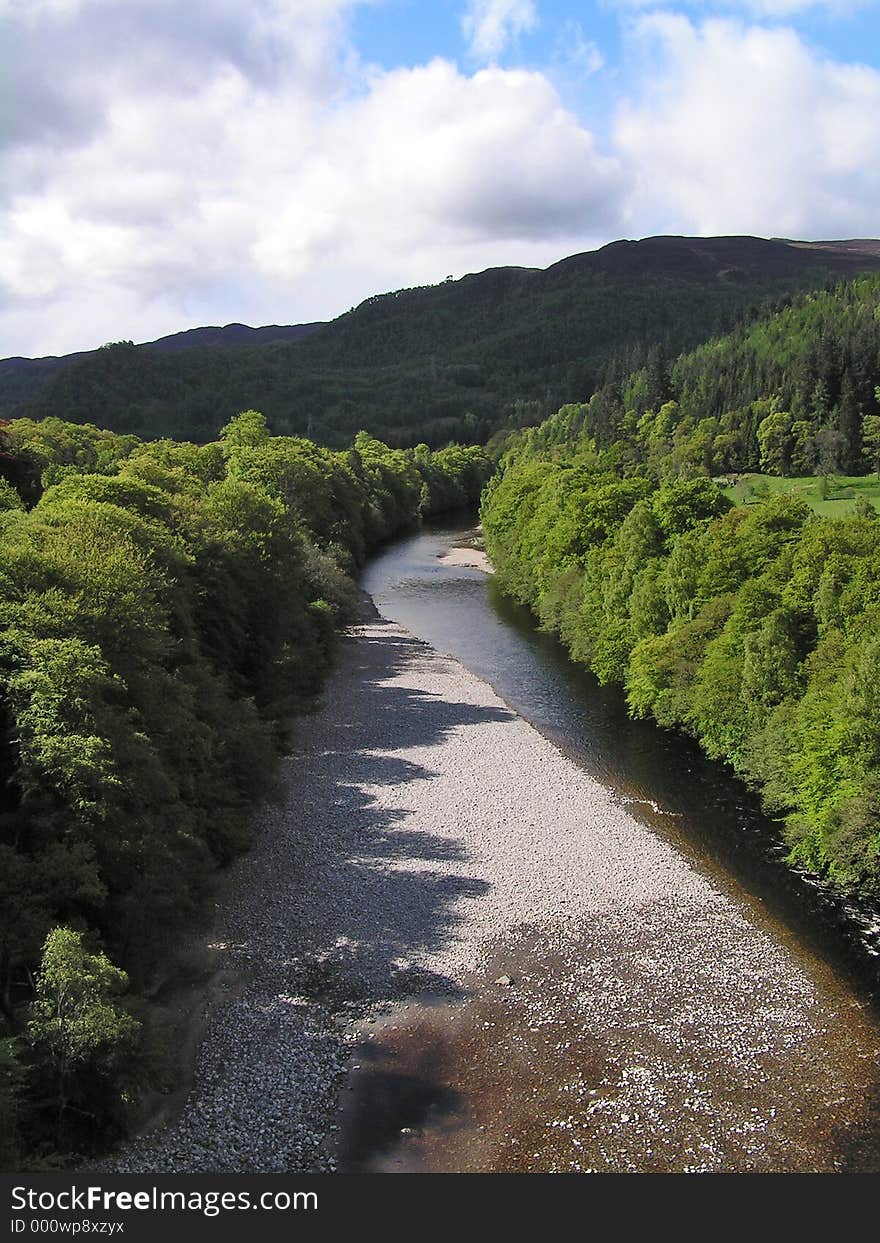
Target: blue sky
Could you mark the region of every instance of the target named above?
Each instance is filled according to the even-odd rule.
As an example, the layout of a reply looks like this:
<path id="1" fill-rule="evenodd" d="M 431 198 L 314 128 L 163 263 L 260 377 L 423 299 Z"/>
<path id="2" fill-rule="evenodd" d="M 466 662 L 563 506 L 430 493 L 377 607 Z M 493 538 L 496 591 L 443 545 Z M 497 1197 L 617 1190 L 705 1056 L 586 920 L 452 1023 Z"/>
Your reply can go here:
<path id="1" fill-rule="evenodd" d="M 834 60 L 880 67 L 880 6 L 873 2 L 829 4 L 784 0 L 753 3 L 656 3 L 641 0 L 595 3 L 573 3 L 568 0 L 535 0 L 534 25 L 512 37 L 496 58 L 506 67 L 526 67 L 548 73 L 569 105 L 587 116 L 595 132 L 606 132 L 617 102 L 627 87 L 628 71 L 639 72 L 642 56 L 638 41 L 632 38 L 632 28 L 643 14 L 656 11 L 687 14 L 692 18 L 721 17 L 735 18 L 768 28 L 787 27 L 797 31 L 807 46 Z M 382 0 L 356 9 L 351 32 L 361 56 L 389 70 L 440 56 L 475 65 L 461 24 L 468 5 L 457 0 Z M 572 38 L 593 44 L 604 62 L 601 70 L 585 76 L 571 56 Z"/>
<path id="2" fill-rule="evenodd" d="M 494 59 L 506 68 L 527 68 L 548 74 L 567 105 L 589 116 L 594 129 L 605 130 L 617 93 L 616 83 L 622 60 L 621 11 L 609 5 L 552 2 L 529 5 L 534 11 L 534 25 L 512 34 Z M 352 32 L 355 44 L 364 59 L 390 70 L 440 56 L 456 61 L 466 68 L 479 68 L 488 58 L 473 54 L 463 24 L 469 6 L 459 0 L 436 0 L 431 5 L 418 0 L 381 0 L 355 10 Z M 603 71 L 585 72 L 584 51 L 591 46 L 604 59 Z"/>
<path id="3" fill-rule="evenodd" d="M 332 317 L 376 291 L 436 281 L 499 264 L 543 265 L 612 240 L 661 233 L 744 233 L 809 238 L 880 234 L 880 18 L 877 0 L 711 0 L 658 4 L 641 0 L 187 0 L 0 0 L 0 355 L 63 352 L 121 338 L 143 340 L 197 324 L 293 322 Z"/>
<path id="4" fill-rule="evenodd" d="M 578 24 L 587 38 L 596 42 L 611 66 L 619 62 L 621 50 L 621 26 L 636 14 L 654 9 L 698 15 L 725 14 L 769 24 L 791 24 L 809 41 L 835 58 L 858 60 L 877 66 L 880 62 L 880 31 L 876 4 L 864 2 L 855 4 L 789 3 L 711 3 L 684 3 L 652 4 L 639 0 L 629 3 L 574 3 L 569 0 L 535 0 L 535 25 L 522 33 L 504 51 L 504 62 L 540 66 L 552 63 L 573 22 Z M 388 69 L 417 62 L 438 55 L 461 59 L 467 56 L 468 42 L 462 30 L 462 18 L 468 6 L 460 0 L 380 0 L 356 9 L 352 26 L 354 41 L 364 56 Z"/>

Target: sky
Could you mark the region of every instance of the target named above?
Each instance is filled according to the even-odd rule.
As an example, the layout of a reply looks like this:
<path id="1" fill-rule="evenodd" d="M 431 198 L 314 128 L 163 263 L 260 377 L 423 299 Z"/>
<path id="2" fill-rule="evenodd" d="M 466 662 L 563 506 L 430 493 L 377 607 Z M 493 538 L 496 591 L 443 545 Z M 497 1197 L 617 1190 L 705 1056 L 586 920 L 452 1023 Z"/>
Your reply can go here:
<path id="1" fill-rule="evenodd" d="M 505 264 L 539 267 L 618 238 L 661 234 L 743 234 L 820 239 L 880 235 L 880 0 L 595 0 L 0 0 L 0 357 L 64 353 L 122 339 L 142 341 L 197 325 L 293 323 L 332 318 L 376 292 L 424 284 Z"/>

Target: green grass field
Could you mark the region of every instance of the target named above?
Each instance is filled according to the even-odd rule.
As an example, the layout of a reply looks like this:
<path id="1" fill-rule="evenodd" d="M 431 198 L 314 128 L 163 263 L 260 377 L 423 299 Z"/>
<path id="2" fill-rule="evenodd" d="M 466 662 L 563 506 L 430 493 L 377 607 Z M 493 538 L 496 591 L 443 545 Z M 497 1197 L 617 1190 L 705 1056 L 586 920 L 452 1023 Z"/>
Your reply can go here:
<path id="1" fill-rule="evenodd" d="M 875 474 L 853 477 L 837 476 L 829 477 L 826 499 L 822 494 L 822 478 L 814 476 L 785 478 L 758 474 L 743 474 L 736 477 L 735 483 L 730 479 L 719 479 L 726 496 L 737 505 L 754 503 L 767 494 L 793 493 L 803 498 L 817 514 L 831 517 L 844 516 L 853 512 L 856 497 L 863 496 L 880 512 L 880 482 Z"/>

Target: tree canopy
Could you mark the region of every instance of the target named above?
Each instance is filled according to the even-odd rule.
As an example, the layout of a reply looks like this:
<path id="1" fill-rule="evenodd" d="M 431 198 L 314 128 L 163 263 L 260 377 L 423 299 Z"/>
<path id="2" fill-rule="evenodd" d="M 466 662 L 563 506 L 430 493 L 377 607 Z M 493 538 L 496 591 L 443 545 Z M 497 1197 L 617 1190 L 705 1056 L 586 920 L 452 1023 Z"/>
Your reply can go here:
<path id="1" fill-rule="evenodd" d="M 185 926 L 204 906 L 215 871 L 248 845 L 253 809 L 271 788 L 275 759 L 289 742 L 291 720 L 309 705 L 332 661 L 336 631 L 354 618 L 359 598 L 352 577 L 373 545 L 448 505 L 475 504 L 491 466 L 483 449 L 452 446 L 440 452 L 395 450 L 364 434 L 347 450 L 334 452 L 303 439 L 272 436 L 262 415 L 250 409 L 230 420 L 218 442 L 202 445 L 164 440 L 147 443 L 86 424 L 16 420 L 2 430 L 15 470 L 0 492 L 0 1103 L 9 1129 L 26 1148 L 87 1146 L 91 1140 L 76 1122 L 86 1111 L 103 1135 L 120 1125 L 135 1041 L 135 1021 L 118 997 L 129 981 L 135 1003 Z"/>

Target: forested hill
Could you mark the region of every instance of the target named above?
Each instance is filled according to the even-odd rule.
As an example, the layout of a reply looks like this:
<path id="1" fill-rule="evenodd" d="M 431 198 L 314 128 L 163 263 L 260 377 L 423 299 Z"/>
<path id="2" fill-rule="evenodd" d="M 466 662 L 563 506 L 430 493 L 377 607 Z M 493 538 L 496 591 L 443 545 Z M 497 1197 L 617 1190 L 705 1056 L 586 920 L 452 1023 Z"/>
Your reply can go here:
<path id="1" fill-rule="evenodd" d="M 638 242 L 622 241 L 564 260 L 547 269 L 501 268 L 430 286 L 377 296 L 299 340 L 200 348 L 198 336 L 174 353 L 122 342 L 61 363 L 46 376 L 0 363 L 0 414 L 90 422 L 149 438 L 171 435 L 205 441 L 241 408 L 258 405 L 281 433 L 310 435 L 329 446 L 344 446 L 362 426 L 394 445 L 441 444 L 451 439 L 485 440 L 499 427 L 535 423 L 565 402 L 581 398 L 659 356 L 672 356 L 733 327 L 783 298 L 880 267 L 880 241 L 806 243 L 739 237 L 701 239 L 659 236 Z"/>
<path id="2" fill-rule="evenodd" d="M 255 328 L 235 322 L 224 326 L 205 326 L 174 333 L 140 345 L 138 349 L 168 353 L 175 353 L 198 348 L 240 347 L 244 345 L 262 345 L 270 342 L 299 340 L 324 325 L 316 323 L 294 325 L 271 325 Z M 0 402 L 4 410 L 14 410 L 32 398 L 53 374 L 94 355 L 98 351 L 82 351 L 69 355 L 32 358 L 18 356 L 0 359 Z"/>
<path id="3" fill-rule="evenodd" d="M 586 402 L 565 406 L 539 426 L 519 435 L 527 449 L 540 451 L 562 446 L 590 448 L 613 458 L 617 468 L 638 467 L 657 479 L 683 472 L 714 475 L 760 470 L 771 475 L 858 475 L 880 464 L 880 326 L 880 274 L 869 274 L 828 289 L 801 295 L 776 313 L 758 319 L 667 362 L 656 357 L 647 365 L 604 384 Z"/>
<path id="4" fill-rule="evenodd" d="M 723 759 L 761 791 L 769 809 L 781 817 L 794 859 L 847 890 L 880 898 L 880 518 L 865 492 L 838 508 L 833 497 L 814 508 L 784 477 L 819 474 L 827 499 L 835 474 L 880 471 L 880 275 L 872 274 L 796 300 L 784 309 L 678 358 L 670 367 L 644 367 L 594 393 L 589 402 L 567 405 L 540 426 L 513 436 L 482 501 L 487 543 L 500 587 L 527 605 L 601 681 L 623 684 L 631 713 L 692 734 L 711 757 Z M 730 473 L 758 469 L 780 479 L 731 487 Z"/>

